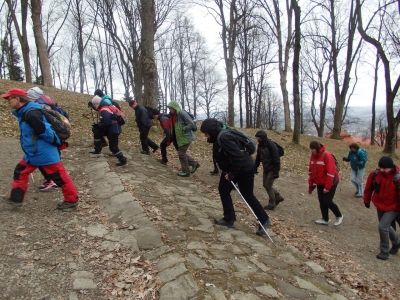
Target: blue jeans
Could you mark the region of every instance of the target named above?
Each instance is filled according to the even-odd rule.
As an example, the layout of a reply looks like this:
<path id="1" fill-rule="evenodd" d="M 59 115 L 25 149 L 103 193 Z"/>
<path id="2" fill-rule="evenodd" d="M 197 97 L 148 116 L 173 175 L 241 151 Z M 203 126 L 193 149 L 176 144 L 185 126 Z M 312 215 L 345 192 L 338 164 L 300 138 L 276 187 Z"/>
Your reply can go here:
<path id="1" fill-rule="evenodd" d="M 353 170 L 352 168 L 351 173 L 351 181 L 356 188 L 358 197 L 359 196 L 363 196 L 363 180 L 365 172 L 365 168 L 361 168 L 363 169 Z"/>

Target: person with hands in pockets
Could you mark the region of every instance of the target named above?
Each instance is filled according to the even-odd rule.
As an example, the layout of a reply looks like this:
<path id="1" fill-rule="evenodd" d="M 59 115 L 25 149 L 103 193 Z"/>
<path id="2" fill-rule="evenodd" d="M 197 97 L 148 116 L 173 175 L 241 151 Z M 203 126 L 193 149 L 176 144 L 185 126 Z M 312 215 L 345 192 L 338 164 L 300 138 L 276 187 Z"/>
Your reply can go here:
<path id="1" fill-rule="evenodd" d="M 338 207 L 333 201 L 333 200 L 337 186 L 340 180 L 339 174 L 336 168 L 335 161 L 331 153 L 327 151 L 325 146 L 317 141 L 311 141 L 309 147 L 311 153 L 309 167 L 309 175 L 308 179 L 309 189 L 308 191 L 310 195 L 316 187 L 317 191 L 319 201 L 322 218 L 315 221 L 316 224 L 323 225 L 329 225 L 329 209 L 333 212 L 336 218 L 334 225 L 337 226 L 341 225 L 343 220 L 343 216 Z"/>
<path id="2" fill-rule="evenodd" d="M 400 191 L 398 187 L 400 184 L 399 179 L 397 179 L 397 186 L 395 180 L 395 175 L 400 172 L 400 168 L 395 165 L 391 157 L 387 156 L 380 157 L 378 164 L 378 169 L 371 171 L 367 179 L 364 191 L 364 204 L 366 208 L 370 208 L 370 202 L 372 201 L 376 208 L 379 222 L 380 249 L 380 253 L 376 255 L 376 258 L 383 260 L 389 259 L 389 254 L 396 255 L 400 247 L 400 241 L 396 232 L 391 225 L 398 215 L 400 210 Z M 389 250 L 389 239 L 392 243 L 392 247 Z"/>

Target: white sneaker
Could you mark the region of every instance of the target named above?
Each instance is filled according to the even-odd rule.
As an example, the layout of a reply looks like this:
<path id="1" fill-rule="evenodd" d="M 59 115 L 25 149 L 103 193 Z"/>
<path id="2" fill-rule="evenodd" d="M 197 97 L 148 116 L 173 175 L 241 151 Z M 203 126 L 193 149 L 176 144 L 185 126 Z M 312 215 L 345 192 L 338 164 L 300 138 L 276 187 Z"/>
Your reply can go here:
<path id="1" fill-rule="evenodd" d="M 344 215 L 340 216 L 342 217 L 336 217 L 336 222 L 335 220 L 334 226 L 338 226 L 341 225 L 342 221 L 343 221 Z"/>
<path id="2" fill-rule="evenodd" d="M 326 221 L 323 219 L 318 219 L 320 220 L 316 220 L 315 223 L 321 225 L 328 225 L 329 224 L 329 220 L 327 221 Z"/>

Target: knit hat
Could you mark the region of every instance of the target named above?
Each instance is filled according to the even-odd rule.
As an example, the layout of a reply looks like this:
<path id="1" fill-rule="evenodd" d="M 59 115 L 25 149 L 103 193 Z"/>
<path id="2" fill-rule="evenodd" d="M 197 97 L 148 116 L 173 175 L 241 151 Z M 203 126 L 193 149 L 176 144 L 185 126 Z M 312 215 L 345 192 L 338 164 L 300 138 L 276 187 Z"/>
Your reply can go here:
<path id="1" fill-rule="evenodd" d="M 35 100 L 39 98 L 44 94 L 42 90 L 38 87 L 35 87 L 28 89 L 27 93 L 27 97 L 32 100 Z"/>
<path id="2" fill-rule="evenodd" d="M 95 96 L 94 97 L 91 102 L 92 102 L 93 105 L 100 104 L 101 100 L 101 98 L 97 95 Z"/>
<path id="3" fill-rule="evenodd" d="M 160 113 L 161 112 L 157 109 L 153 109 L 153 115 L 159 115 Z"/>
<path id="4" fill-rule="evenodd" d="M 321 149 L 321 143 L 320 143 L 317 141 L 311 141 L 310 144 L 309 148 L 312 149 L 314 149 L 318 151 Z"/>
<path id="5" fill-rule="evenodd" d="M 128 100 L 128 103 L 131 108 L 136 102 L 137 101 L 133 99 L 129 99 L 131 100 Z"/>
<path id="6" fill-rule="evenodd" d="M 27 96 L 26 91 L 18 88 L 12 88 L 5 94 L 1 95 L 2 98 L 7 99 L 11 96 L 13 95 L 16 96 L 25 96 L 25 97 Z"/>
<path id="7" fill-rule="evenodd" d="M 94 93 L 94 95 L 96 95 L 100 97 L 103 97 L 104 95 L 103 91 L 100 89 L 96 89 Z"/>
<path id="8" fill-rule="evenodd" d="M 394 163 L 391 157 L 389 156 L 385 156 L 381 157 L 378 163 L 379 168 L 383 168 L 384 169 L 388 168 L 392 168 L 394 167 Z"/>

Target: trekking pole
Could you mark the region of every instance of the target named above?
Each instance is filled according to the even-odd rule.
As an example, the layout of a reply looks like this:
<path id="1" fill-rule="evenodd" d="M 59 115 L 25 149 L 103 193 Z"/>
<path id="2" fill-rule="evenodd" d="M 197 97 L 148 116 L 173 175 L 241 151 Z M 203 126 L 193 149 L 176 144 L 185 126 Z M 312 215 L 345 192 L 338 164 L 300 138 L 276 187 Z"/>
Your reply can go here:
<path id="1" fill-rule="evenodd" d="M 234 182 L 230 180 L 231 183 L 239 194 L 253 215 L 260 226 L 266 234 L 267 236 L 273 244 L 275 247 L 276 245 L 269 234 L 268 233 L 266 229 L 259 220 L 258 218 L 243 196 L 238 188 Z M 218 163 L 216 163 L 217 166 L 220 171 L 220 175 L 222 175 L 222 171 L 219 167 Z"/>

